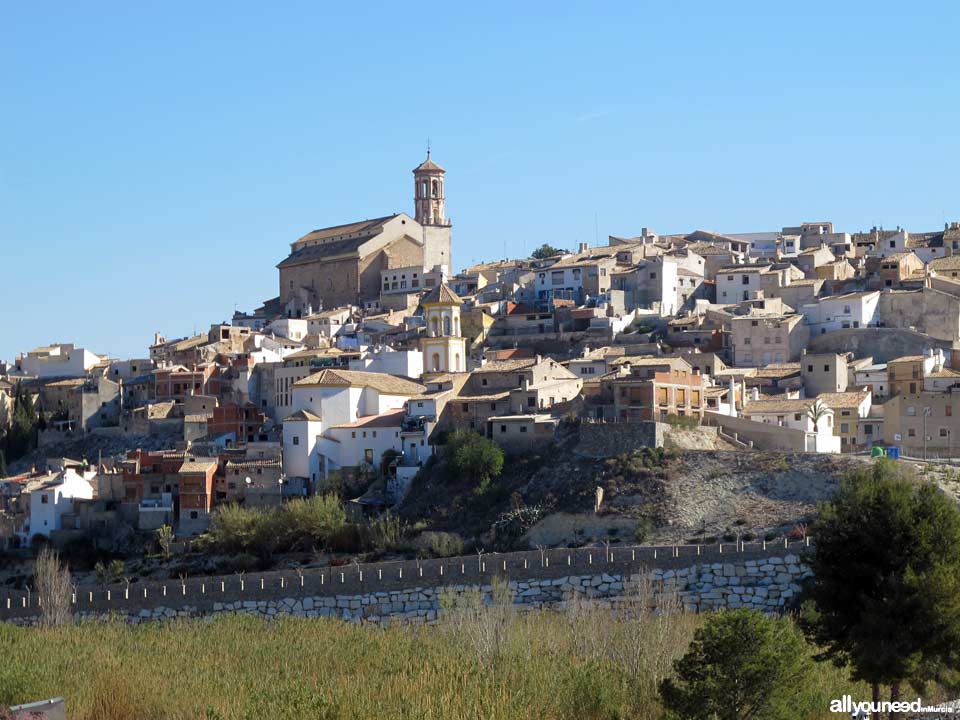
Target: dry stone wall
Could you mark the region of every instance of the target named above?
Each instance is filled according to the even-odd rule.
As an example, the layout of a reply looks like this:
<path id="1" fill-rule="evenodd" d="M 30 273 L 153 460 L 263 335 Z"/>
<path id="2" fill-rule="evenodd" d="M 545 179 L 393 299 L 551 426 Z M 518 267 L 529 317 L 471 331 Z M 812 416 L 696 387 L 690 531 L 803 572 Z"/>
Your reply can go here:
<path id="1" fill-rule="evenodd" d="M 692 564 L 678 563 L 678 550 L 662 555 L 665 567 L 621 569 L 598 554 L 596 564 L 606 569 L 586 574 L 563 574 L 563 563 L 553 565 L 562 569 L 556 576 L 507 579 L 514 603 L 522 608 L 561 607 L 576 597 L 612 608 L 637 596 L 640 585 L 651 591 L 655 599 L 676 596 L 688 613 L 748 606 L 767 613 L 781 613 L 799 593 L 802 581 L 811 575 L 797 554 L 791 553 L 756 557 L 743 551 Z M 479 580 L 436 585 L 415 584 L 410 586 L 364 592 L 297 595 L 295 586 L 287 586 L 287 595 L 265 597 L 256 589 L 245 597 L 211 595 L 212 602 L 192 602 L 170 592 L 160 603 L 138 608 L 126 602 L 115 607 L 80 609 L 74 615 L 80 620 L 118 618 L 133 623 L 225 614 L 248 614 L 270 619 L 284 616 L 337 618 L 349 621 L 382 624 L 397 622 L 431 623 L 437 620 L 442 613 L 446 598 L 479 591 L 487 603 L 492 601 L 492 582 Z M 37 615 L 24 613 L 6 619 L 16 624 L 33 625 Z M 533 568 L 527 561 L 527 569 L 531 576 L 549 570 L 549 565 Z"/>

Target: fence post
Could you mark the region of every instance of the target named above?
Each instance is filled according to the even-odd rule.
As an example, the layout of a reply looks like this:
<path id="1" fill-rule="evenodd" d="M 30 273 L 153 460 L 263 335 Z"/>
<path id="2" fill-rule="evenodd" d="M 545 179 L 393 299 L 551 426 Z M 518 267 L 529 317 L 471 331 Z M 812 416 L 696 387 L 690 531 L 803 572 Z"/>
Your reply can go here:
<path id="1" fill-rule="evenodd" d="M 148 594 L 148 590 L 147 587 L 144 587 L 143 589 L 143 593 L 144 599 L 147 599 Z"/>
<path id="2" fill-rule="evenodd" d="M 570 566 L 571 564 L 571 556 L 568 552 L 567 559 L 567 565 Z"/>
<path id="3" fill-rule="evenodd" d="M 108 602 L 112 600 L 111 594 L 111 590 L 108 589 L 106 592 L 106 598 Z"/>
<path id="4" fill-rule="evenodd" d="M 221 593 L 225 593 L 225 581 L 221 581 L 220 585 L 221 589 Z"/>
<path id="5" fill-rule="evenodd" d="M 784 548 L 787 549 L 788 547 L 788 539 L 785 535 L 784 540 Z"/>
<path id="6" fill-rule="evenodd" d="M 265 579 L 262 577 L 261 576 L 260 583 L 260 589 L 263 590 L 265 589 Z"/>
<path id="7" fill-rule="evenodd" d="M 163 597 L 166 597 L 167 593 L 167 587 L 168 586 L 164 585 L 162 587 L 162 593 Z"/>
<path id="8" fill-rule="evenodd" d="M 345 582 L 345 575 L 342 571 L 341 573 L 341 584 L 344 584 Z"/>
<path id="9" fill-rule="evenodd" d="M 636 559 L 636 551 L 637 550 L 633 549 L 631 551 L 631 560 L 633 563 Z"/>
<path id="10" fill-rule="evenodd" d="M 403 569 L 401 566 L 399 569 L 399 579 L 401 579 L 402 581 L 403 575 Z"/>
<path id="11" fill-rule="evenodd" d="M 382 569 L 378 569 L 378 580 L 382 580 Z"/>
<path id="12" fill-rule="evenodd" d="M 361 570 L 359 570 L 359 582 L 363 583 L 363 571 Z"/>
<path id="13" fill-rule="evenodd" d="M 719 543 L 718 548 L 719 548 L 718 553 L 718 554 L 722 554 L 722 547 L 723 547 L 722 543 Z"/>

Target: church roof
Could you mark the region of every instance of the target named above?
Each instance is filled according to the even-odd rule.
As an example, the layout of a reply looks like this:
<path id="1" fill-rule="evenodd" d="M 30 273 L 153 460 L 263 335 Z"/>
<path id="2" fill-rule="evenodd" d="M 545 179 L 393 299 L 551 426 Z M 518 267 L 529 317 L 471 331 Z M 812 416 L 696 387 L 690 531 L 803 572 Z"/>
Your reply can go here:
<path id="1" fill-rule="evenodd" d="M 326 259 L 358 253 L 363 244 L 380 234 L 384 223 L 397 215 L 314 231 L 304 236 L 297 243 L 310 242 L 295 248 L 277 267 L 281 268 L 309 262 L 321 262 Z M 339 239 L 332 239 L 343 235 L 356 235 Z"/>
<path id="2" fill-rule="evenodd" d="M 383 394 L 414 395 L 420 394 L 425 390 L 424 386 L 404 378 L 383 373 L 362 371 L 356 371 L 337 369 L 326 369 L 307 377 L 295 383 L 295 387 L 370 387 Z"/>
<path id="3" fill-rule="evenodd" d="M 443 173 L 446 171 L 431 159 L 428 152 L 427 159 L 416 168 L 415 168 L 413 172 L 428 171 L 434 171 Z"/>
<path id="4" fill-rule="evenodd" d="M 421 301 L 421 305 L 436 304 L 448 304 L 463 305 L 462 299 L 455 293 L 443 282 L 428 293 Z"/>

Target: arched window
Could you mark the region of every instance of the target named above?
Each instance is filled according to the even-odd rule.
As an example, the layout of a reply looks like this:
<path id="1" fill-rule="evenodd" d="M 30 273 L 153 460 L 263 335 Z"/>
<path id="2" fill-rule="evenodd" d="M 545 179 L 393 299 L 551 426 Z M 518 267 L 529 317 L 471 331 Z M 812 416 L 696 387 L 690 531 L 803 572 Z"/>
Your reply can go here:
<path id="1" fill-rule="evenodd" d="M 438 320 L 436 316 L 432 316 L 430 320 L 430 336 L 435 338 L 438 334 Z"/>
<path id="2" fill-rule="evenodd" d="M 445 315 L 443 320 L 444 334 L 445 336 L 449 336 L 451 333 L 451 320 L 449 315 Z"/>
<path id="3" fill-rule="evenodd" d="M 427 184 L 424 180 L 420 184 L 420 197 L 422 198 L 427 196 Z"/>
<path id="4" fill-rule="evenodd" d="M 439 196 L 439 184 L 437 180 L 432 180 L 432 195 L 435 199 Z"/>
<path id="5" fill-rule="evenodd" d="M 461 371 L 460 361 L 460 357 L 459 353 L 456 353 L 455 356 L 454 370 L 457 372 Z"/>
<path id="6" fill-rule="evenodd" d="M 439 353 L 434 353 L 432 357 L 432 367 L 434 371 L 438 371 L 441 369 L 440 364 L 440 357 Z"/>
<path id="7" fill-rule="evenodd" d="M 456 337 L 460 337 L 460 322 L 458 317 L 454 317 L 454 334 Z"/>

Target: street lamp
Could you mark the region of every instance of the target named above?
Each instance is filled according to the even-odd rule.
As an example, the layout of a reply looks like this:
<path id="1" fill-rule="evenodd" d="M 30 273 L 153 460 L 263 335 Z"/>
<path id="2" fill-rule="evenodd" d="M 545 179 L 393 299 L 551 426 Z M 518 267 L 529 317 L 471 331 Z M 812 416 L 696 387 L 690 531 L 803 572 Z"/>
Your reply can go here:
<path id="1" fill-rule="evenodd" d="M 927 425 L 927 419 L 931 414 L 931 407 L 927 406 L 923 408 L 922 422 L 923 444 L 923 459 L 927 461 L 927 443 L 928 439 L 926 427 Z"/>

